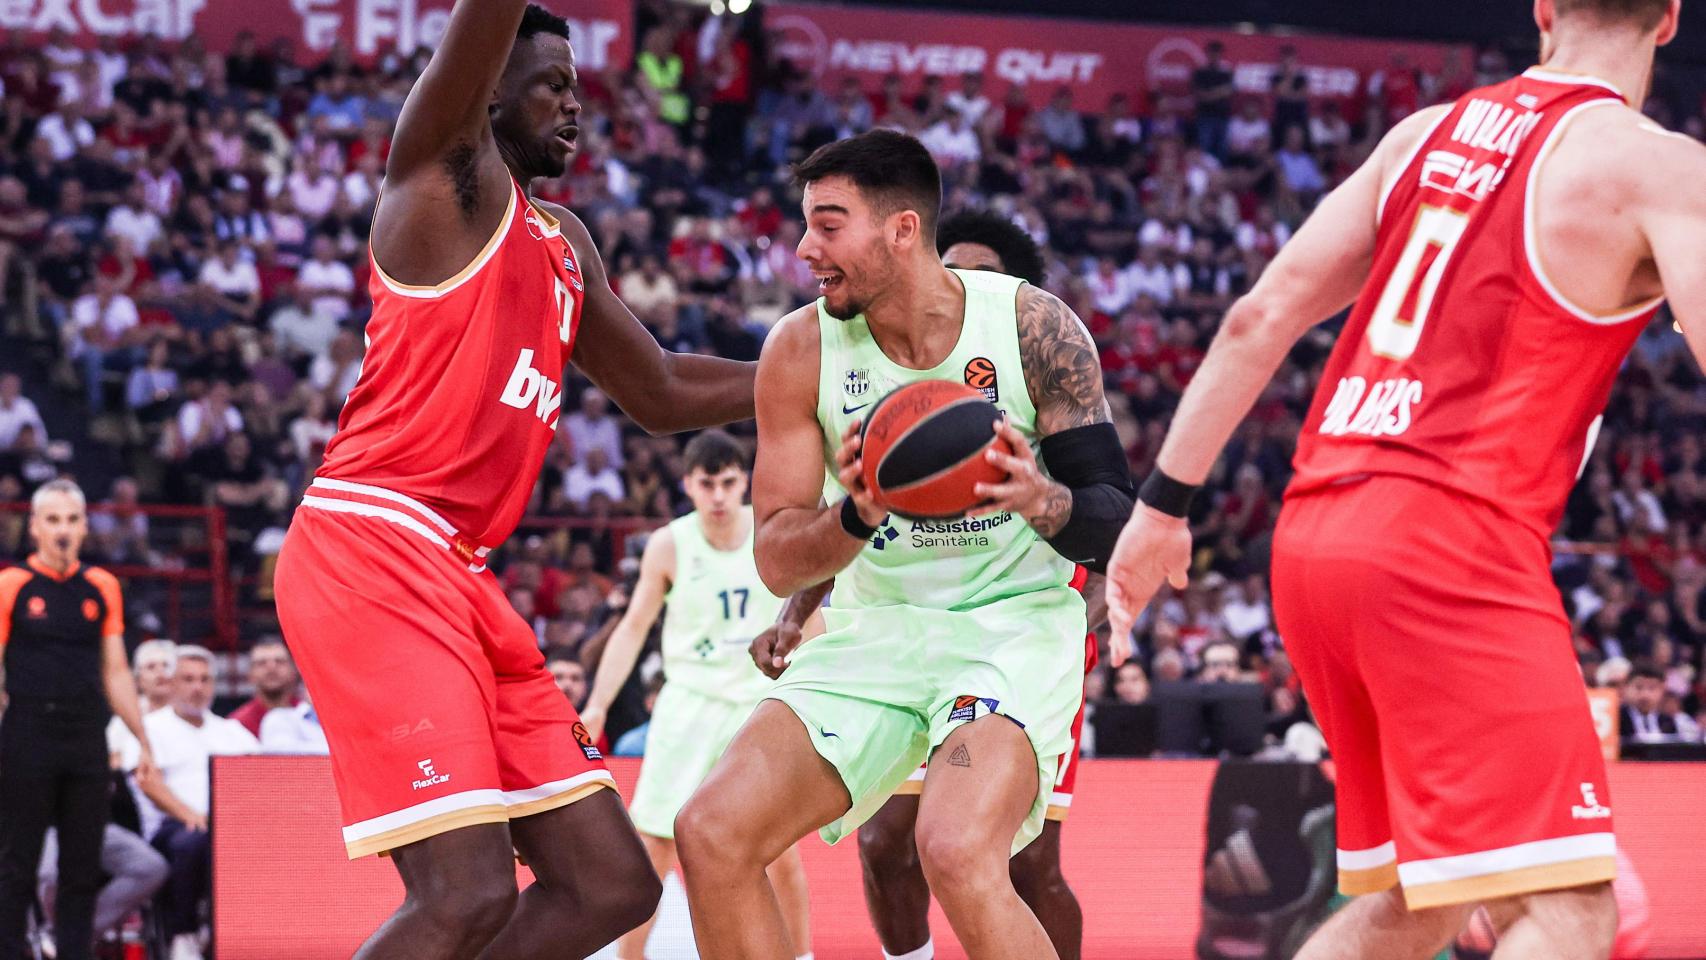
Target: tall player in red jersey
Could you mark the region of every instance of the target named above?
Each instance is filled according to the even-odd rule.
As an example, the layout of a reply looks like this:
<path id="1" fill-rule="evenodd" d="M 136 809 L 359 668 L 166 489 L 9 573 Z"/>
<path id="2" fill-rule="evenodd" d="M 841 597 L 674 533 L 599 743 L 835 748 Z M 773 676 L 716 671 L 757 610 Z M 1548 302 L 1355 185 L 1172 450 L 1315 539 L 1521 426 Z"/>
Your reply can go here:
<path id="1" fill-rule="evenodd" d="M 277 569 L 278 613 L 329 739 L 350 856 L 390 852 L 408 891 L 401 907 L 358 953 L 357 958 L 582 958 L 651 916 L 662 890 L 591 739 L 545 669 L 531 630 L 508 606 L 485 561 L 519 522 L 557 425 L 565 366 L 572 361 L 647 430 L 661 433 L 752 416 L 752 365 L 665 353 L 611 292 L 586 228 L 568 211 L 529 198 L 528 183 L 564 172 L 578 137 L 575 64 L 565 21 L 521 0 L 458 0 L 439 49 L 408 98 L 397 126 L 372 232 L 373 306 L 363 370 L 287 538 Z M 513 857 L 518 850 L 538 880 L 518 897 Z"/>
<path id="2" fill-rule="evenodd" d="M 1432 957 L 1482 902 L 1503 932 L 1496 957 L 1606 958 L 1615 934 L 1613 805 L 1550 564 L 1548 537 L 1585 460 L 1617 369 L 1665 295 L 1697 356 L 1706 354 L 1706 195 L 1706 146 L 1662 131 L 1638 112 L 1650 85 L 1655 48 L 1675 36 L 1680 0 L 1537 0 L 1543 66 L 1401 122 L 1366 165 L 1329 197 L 1231 313 L 1188 391 L 1108 572 L 1118 662 L 1128 652 L 1131 622 L 1165 579 L 1182 587 L 1191 558 L 1184 509 L 1239 421 L 1302 333 L 1356 301 L 1306 419 L 1273 549 L 1273 593 L 1278 624 L 1337 764 L 1340 889 L 1363 896 L 1323 926 L 1298 955 L 1300 959 Z"/>

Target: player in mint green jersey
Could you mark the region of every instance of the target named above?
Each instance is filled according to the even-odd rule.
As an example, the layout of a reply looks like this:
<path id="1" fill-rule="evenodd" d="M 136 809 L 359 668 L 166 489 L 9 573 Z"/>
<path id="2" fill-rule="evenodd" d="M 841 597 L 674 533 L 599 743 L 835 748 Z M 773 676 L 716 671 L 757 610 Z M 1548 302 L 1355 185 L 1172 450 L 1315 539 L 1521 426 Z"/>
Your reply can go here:
<path id="1" fill-rule="evenodd" d="M 685 448 L 683 486 L 695 509 L 650 536 L 642 557 L 639 579 L 625 613 L 605 648 L 582 718 L 594 740 L 602 733 L 609 707 L 634 667 L 649 632 L 665 605 L 662 646 L 665 685 L 658 697 L 646 739 L 645 758 L 629 812 L 659 877 L 666 877 L 676 862 L 674 819 L 770 687 L 771 681 L 755 667 L 747 651 L 751 639 L 773 623 L 782 604 L 761 582 L 754 562 L 752 509 L 744 504 L 749 479 L 742 449 L 729 434 L 714 429 L 697 435 Z M 805 874 L 797 852 L 791 845 L 770 862 L 768 872 L 785 920 L 791 957 L 810 958 L 809 905 Z M 642 960 L 655 916 L 618 941 L 620 960 Z"/>
<path id="2" fill-rule="evenodd" d="M 804 645 L 677 820 L 676 831 L 700 954 L 707 960 L 781 960 L 789 955 L 787 935 L 763 867 L 813 828 L 834 843 L 872 814 L 923 760 L 931 758 L 915 827 L 920 858 L 932 890 L 973 960 L 1036 960 L 1057 956 L 1039 922 L 1012 888 L 1006 861 L 1037 835 L 1082 691 L 1084 602 L 1070 585 L 1076 561 L 1099 570 L 1134 499 L 1123 451 L 1109 419 L 1095 347 L 1083 325 L 1060 300 L 1011 276 L 945 269 L 934 246 L 941 195 L 939 173 L 921 143 L 903 134 L 876 130 L 819 149 L 798 169 L 808 226 L 798 251 L 820 277 L 821 300 L 778 323 L 765 346 L 759 373 L 759 459 L 754 475 L 757 565 L 771 591 L 781 596 L 836 578 L 824 634 Z M 1006 417 L 1000 427 L 1016 453 L 990 455 L 1008 479 L 978 490 L 988 501 L 970 520 L 917 522 L 886 515 L 859 479 L 859 416 L 897 385 L 927 379 L 964 379 L 968 370 Z"/>

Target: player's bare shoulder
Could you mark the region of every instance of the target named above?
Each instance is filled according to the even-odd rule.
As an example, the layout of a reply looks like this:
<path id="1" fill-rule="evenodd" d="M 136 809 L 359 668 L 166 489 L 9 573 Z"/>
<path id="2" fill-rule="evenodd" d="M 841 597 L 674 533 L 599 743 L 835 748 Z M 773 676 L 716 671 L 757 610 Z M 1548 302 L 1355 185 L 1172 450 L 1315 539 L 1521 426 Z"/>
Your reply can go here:
<path id="1" fill-rule="evenodd" d="M 758 363 L 755 391 L 760 417 L 764 416 L 767 408 L 778 404 L 804 411 L 815 411 L 821 350 L 817 308 L 815 303 L 797 309 L 784 316 L 771 330 L 763 345 Z"/>

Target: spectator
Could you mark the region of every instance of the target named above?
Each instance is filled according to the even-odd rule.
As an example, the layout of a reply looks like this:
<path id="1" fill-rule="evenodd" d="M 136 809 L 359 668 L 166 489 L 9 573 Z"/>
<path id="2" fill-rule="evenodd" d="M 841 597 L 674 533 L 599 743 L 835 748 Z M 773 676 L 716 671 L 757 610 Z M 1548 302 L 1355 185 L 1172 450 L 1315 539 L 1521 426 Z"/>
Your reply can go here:
<path id="1" fill-rule="evenodd" d="M 340 330 L 333 338 L 326 352 L 314 358 L 309 367 L 309 381 L 315 387 L 325 392 L 329 398 L 339 405 L 354 387 L 359 376 L 362 356 L 361 341 L 350 330 Z"/>
<path id="2" fill-rule="evenodd" d="M 563 429 L 567 436 L 571 452 L 577 462 L 582 462 L 595 449 L 604 452 L 604 462 L 619 470 L 624 462 L 620 424 L 617 416 L 610 413 L 608 399 L 603 392 L 592 386 L 582 392 L 580 409 L 564 418 Z"/>
<path id="3" fill-rule="evenodd" d="M 92 544 L 97 554 L 110 564 L 153 566 L 157 559 L 149 541 L 150 529 L 148 516 L 141 510 L 138 485 L 133 478 L 122 476 L 113 481 L 108 500 L 90 512 L 88 520 Z"/>
<path id="4" fill-rule="evenodd" d="M 122 236 L 128 238 L 136 251 L 147 251 L 164 233 L 164 225 L 158 213 L 147 205 L 146 188 L 141 180 L 134 180 L 125 188 L 122 200 L 108 211 L 105 221 L 103 231 L 106 236 Z"/>
<path id="5" fill-rule="evenodd" d="M 1150 682 L 1142 666 L 1137 660 L 1130 660 L 1123 664 L 1116 670 L 1113 690 L 1115 698 L 1118 702 L 1128 704 L 1142 704 L 1148 702 L 1150 694 Z"/>
<path id="6" fill-rule="evenodd" d="M 1264 578 L 1258 574 L 1253 574 L 1231 587 L 1232 595 L 1222 607 L 1221 612 L 1227 633 L 1235 641 L 1244 642 L 1256 637 L 1271 627 L 1271 615 Z"/>
<path id="7" fill-rule="evenodd" d="M 1675 709 L 1665 709 L 1665 673 L 1650 660 L 1636 662 L 1623 689 L 1623 704 L 1620 714 L 1619 730 L 1622 739 L 1647 741 L 1673 739 L 1692 734 L 1691 739 L 1698 739 L 1697 729 L 1690 718 Z"/>
<path id="8" fill-rule="evenodd" d="M 557 647 L 548 655 L 546 666 L 558 688 L 567 699 L 579 710 L 584 706 L 589 689 L 586 669 L 572 652 Z"/>
<path id="9" fill-rule="evenodd" d="M 166 897 L 165 930 L 171 937 L 172 960 L 194 960 L 201 957 L 199 905 L 211 892 L 211 847 L 208 816 L 210 796 L 210 757 L 256 753 L 260 744 L 245 727 L 210 712 L 216 679 L 214 656 L 199 646 L 179 646 L 173 683 L 174 693 L 171 708 L 147 714 L 144 722 L 160 774 L 137 784 L 145 837 L 167 858 L 170 868 Z"/>
<path id="10" fill-rule="evenodd" d="M 1239 680 L 1239 666 L 1240 656 L 1237 647 L 1228 641 L 1221 640 L 1208 643 L 1201 651 L 1202 669 L 1198 677 L 1200 683 L 1220 683 L 1235 682 Z"/>
<path id="11" fill-rule="evenodd" d="M 1254 97 L 1242 100 L 1238 114 L 1228 122 L 1226 137 L 1228 158 L 1248 158 L 1256 154 L 1262 147 L 1273 144 L 1273 128 L 1263 109 L 1263 104 Z"/>
<path id="12" fill-rule="evenodd" d="M 45 441 L 48 435 L 38 408 L 29 398 L 22 396 L 22 381 L 15 373 L 0 374 L 0 450 L 12 447 L 19 432 L 25 426 L 33 427 L 37 437 Z"/>
<path id="13" fill-rule="evenodd" d="M 622 757 L 644 757 L 649 733 L 650 718 L 655 709 L 656 702 L 664 684 L 664 679 L 661 673 L 653 675 L 645 684 L 644 709 L 648 719 L 623 733 L 616 741 L 610 755 Z"/>
<path id="14" fill-rule="evenodd" d="M 1210 41 L 1205 47 L 1206 61 L 1192 73 L 1191 88 L 1195 106 L 1196 130 L 1196 145 L 1206 153 L 1223 161 L 1227 158 L 1226 140 L 1235 89 L 1233 72 L 1224 58 L 1224 45 L 1218 41 Z"/>
<path id="15" fill-rule="evenodd" d="M 1084 148 L 1087 140 L 1083 118 L 1073 107 L 1073 94 L 1070 87 L 1060 87 L 1050 100 L 1048 105 L 1037 116 L 1039 128 L 1050 145 L 1069 154 L 1075 154 Z"/>
<path id="16" fill-rule="evenodd" d="M 325 357 L 340 328 L 338 317 L 317 309 L 313 290 L 293 282 L 288 286 L 284 299 L 271 314 L 268 324 L 285 356 L 295 359 Z"/>
<path id="17" fill-rule="evenodd" d="M 157 423 L 170 417 L 180 388 L 178 372 L 169 366 L 171 359 L 169 343 L 163 338 L 152 340 L 147 349 L 146 359 L 143 364 L 133 368 L 127 378 L 126 391 L 127 406 L 144 423 Z"/>
<path id="18" fill-rule="evenodd" d="M 323 728 L 310 700 L 305 696 L 294 706 L 270 710 L 262 719 L 259 738 L 261 752 L 272 754 L 329 755 L 329 748 Z"/>
<path id="19" fill-rule="evenodd" d="M 219 241 L 217 257 L 205 261 L 197 276 L 198 292 L 202 309 L 196 316 L 194 326 L 205 332 L 228 323 L 253 321 L 260 306 L 260 279 L 253 263 L 242 258 L 243 248 L 236 238 L 228 238 Z"/>
<path id="20" fill-rule="evenodd" d="M 97 275 L 93 292 L 83 295 L 71 307 L 67 352 L 81 366 L 90 412 L 105 410 L 105 376 L 109 369 L 121 371 L 135 341 L 135 332 L 141 318 L 134 301 L 120 290 L 116 277 Z"/>
<path id="21" fill-rule="evenodd" d="M 350 299 L 355 289 L 354 275 L 348 266 L 336 258 L 336 247 L 332 237 L 322 234 L 315 237 L 312 244 L 312 258 L 303 265 L 297 279 L 298 288 L 312 298 L 312 307 L 316 314 L 328 317 L 340 323 L 348 318 L 352 311 Z"/>
<path id="22" fill-rule="evenodd" d="M 187 402 L 180 408 L 176 421 L 177 433 L 182 449 L 186 455 L 210 446 L 222 444 L 228 436 L 241 431 L 245 425 L 242 415 L 231 402 L 232 389 L 225 381 L 216 379 L 209 384 L 202 398 Z"/>
<path id="23" fill-rule="evenodd" d="M 1308 150 L 1306 142 L 1306 131 L 1301 126 L 1286 127 L 1281 148 L 1274 156 L 1286 186 L 1298 195 L 1298 199 L 1306 204 L 1312 204 L 1326 189 L 1327 181 L 1313 153 Z"/>
<path id="24" fill-rule="evenodd" d="M 992 101 L 983 92 L 984 77 L 982 71 L 969 71 L 962 75 L 959 89 L 945 95 L 944 104 L 951 111 L 961 117 L 968 126 L 974 129 L 981 129 L 992 107 Z"/>
<path id="25" fill-rule="evenodd" d="M 587 452 L 584 458 L 571 466 L 564 476 L 563 487 L 564 496 L 571 509 L 578 513 L 587 513 L 589 500 L 595 494 L 602 494 L 612 502 L 621 502 L 626 498 L 620 473 L 609 464 L 606 451 L 602 446 L 595 446 Z"/>
<path id="26" fill-rule="evenodd" d="M 978 135 L 961 112 L 950 106 L 945 112 L 945 117 L 921 133 L 920 140 L 943 169 L 944 174 L 949 174 L 961 167 L 978 163 L 981 158 L 981 145 Z"/>
<path id="27" fill-rule="evenodd" d="M 230 719 L 239 723 L 259 739 L 263 719 L 273 710 L 295 708 L 300 702 L 300 678 L 289 651 L 281 637 L 272 636 L 258 641 L 250 649 L 248 680 L 255 693 L 251 699 L 232 711 Z"/>

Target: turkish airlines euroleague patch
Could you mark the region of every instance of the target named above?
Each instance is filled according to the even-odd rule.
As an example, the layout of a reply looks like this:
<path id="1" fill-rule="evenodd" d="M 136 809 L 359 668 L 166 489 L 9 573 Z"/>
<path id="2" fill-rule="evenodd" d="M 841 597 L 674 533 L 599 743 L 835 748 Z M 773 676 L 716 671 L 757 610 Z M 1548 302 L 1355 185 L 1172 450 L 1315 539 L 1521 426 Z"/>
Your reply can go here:
<path id="1" fill-rule="evenodd" d="M 995 713 L 999 706 L 999 700 L 992 698 L 978 697 L 974 695 L 962 695 L 955 698 L 952 711 L 949 716 L 949 722 L 970 721 L 978 719 L 980 706 L 984 715 Z"/>
<path id="2" fill-rule="evenodd" d="M 572 728 L 572 732 L 586 758 L 590 761 L 599 761 L 603 759 L 602 755 L 583 723 L 577 721 Z"/>
<path id="3" fill-rule="evenodd" d="M 992 361 L 984 357 L 977 357 L 968 362 L 964 371 L 964 384 L 979 390 L 991 404 L 998 400 L 998 382 L 996 368 Z"/>

